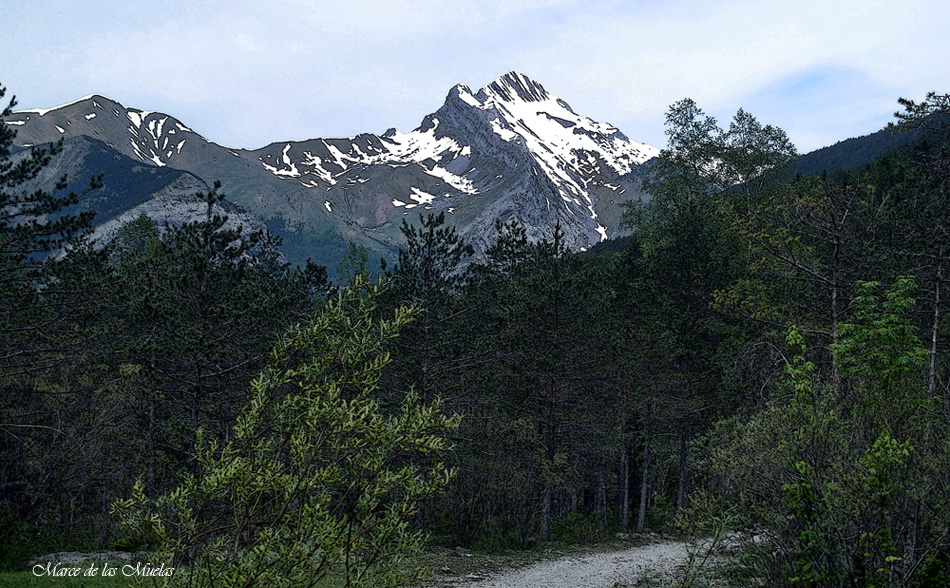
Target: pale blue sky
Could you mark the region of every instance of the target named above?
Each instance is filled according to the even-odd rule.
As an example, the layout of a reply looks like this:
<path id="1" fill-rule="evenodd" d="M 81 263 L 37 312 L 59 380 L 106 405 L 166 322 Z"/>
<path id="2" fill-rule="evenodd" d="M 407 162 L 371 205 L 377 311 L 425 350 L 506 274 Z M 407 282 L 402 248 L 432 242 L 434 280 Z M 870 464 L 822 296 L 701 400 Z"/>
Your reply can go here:
<path id="1" fill-rule="evenodd" d="M 738 108 L 743 107 L 763 122 L 781 126 L 803 152 L 878 129 L 890 120 L 899 96 L 921 98 L 928 90 L 949 91 L 950 3 L 940 0 L 875 1 L 728 1 L 493 0 L 471 1 L 433 0 L 235 0 L 229 1 L 3 0 L 0 10 L 0 82 L 19 98 L 20 108 L 52 107 L 97 92 L 131 107 L 170 113 L 209 139 L 231 147 L 261 147 L 269 142 L 384 132 L 390 125 L 407 132 L 440 106 L 452 85 L 463 82 L 475 90 L 510 70 L 523 72 L 569 103 L 578 113 L 616 125 L 633 140 L 664 146 L 663 119 L 669 104 L 688 96 L 725 125 Z"/>

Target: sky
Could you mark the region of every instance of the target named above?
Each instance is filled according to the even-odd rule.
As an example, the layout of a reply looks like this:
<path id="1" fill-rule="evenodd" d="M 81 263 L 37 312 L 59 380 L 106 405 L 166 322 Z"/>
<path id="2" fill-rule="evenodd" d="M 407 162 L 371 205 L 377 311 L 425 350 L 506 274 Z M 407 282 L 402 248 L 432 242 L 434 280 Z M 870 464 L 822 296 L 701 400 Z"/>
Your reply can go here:
<path id="1" fill-rule="evenodd" d="M 725 127 L 738 108 L 784 130 L 802 153 L 848 138 L 874 132 L 892 120 L 899 96 L 920 100 L 929 91 L 947 92 L 950 81 L 950 3 L 945 0 L 862 1 L 616 0 L 149 0 L 2 0 L 0 7 L 0 83 L 17 96 L 20 109 L 47 108 L 99 93 L 130 107 L 170 114 L 215 143 L 237 148 L 257 148 L 273 142 L 384 132 L 390 126 L 407 133 L 442 105 L 450 88 L 461 82 L 476 90 L 511 70 L 525 74 L 571 105 L 574 112 L 615 125 L 632 140 L 665 147 L 664 120 L 670 105 L 688 96 Z"/>

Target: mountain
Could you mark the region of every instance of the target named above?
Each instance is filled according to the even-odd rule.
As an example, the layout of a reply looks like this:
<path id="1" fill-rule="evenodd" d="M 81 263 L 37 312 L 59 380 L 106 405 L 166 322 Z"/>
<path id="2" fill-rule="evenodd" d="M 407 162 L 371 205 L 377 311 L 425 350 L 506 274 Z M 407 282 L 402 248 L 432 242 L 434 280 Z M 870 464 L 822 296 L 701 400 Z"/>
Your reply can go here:
<path id="1" fill-rule="evenodd" d="M 640 166 L 659 152 L 656 148 L 631 141 L 616 128 L 575 113 L 569 105 L 523 74 L 509 72 L 475 92 L 460 84 L 450 90 L 442 107 L 423 118 L 419 127 L 405 134 L 392 129 L 381 135 L 366 133 L 355 137 L 274 143 L 255 150 L 231 149 L 213 143 L 170 115 L 129 108 L 97 94 L 56 108 L 18 111 L 4 120 L 17 128 L 17 145 L 26 146 L 67 138 L 90 137 L 147 166 L 186 171 L 205 181 L 221 180 L 229 200 L 266 223 L 269 229 L 284 237 L 286 255 L 297 263 L 308 257 L 333 268 L 352 242 L 389 258 L 401 242 L 401 220 L 416 221 L 420 212 L 443 212 L 480 252 L 490 241 L 496 220 L 519 219 L 534 240 L 549 235 L 559 221 L 568 245 L 579 251 L 617 234 L 622 202 L 640 197 Z"/>
<path id="2" fill-rule="evenodd" d="M 121 225 L 143 214 L 154 220 L 162 228 L 200 220 L 207 214 L 206 203 L 195 195 L 199 192 L 207 192 L 210 188 L 205 182 L 190 173 L 166 167 L 156 167 L 127 156 L 99 141 L 85 136 L 75 136 L 64 140 L 62 149 L 33 181 L 20 187 L 26 191 L 53 186 L 61 176 L 66 175 L 68 182 L 62 192 L 84 193 L 92 176 L 102 175 L 102 187 L 85 193 L 78 203 L 63 210 L 62 214 L 72 214 L 90 210 L 96 212 L 92 241 L 97 244 L 109 241 Z M 262 221 L 229 202 L 225 201 L 214 205 L 214 213 L 228 218 L 225 227 L 233 229 L 239 227 L 246 233 L 264 228 Z M 25 149 L 11 154 L 14 162 L 27 154 Z"/>
<path id="3" fill-rule="evenodd" d="M 927 135 L 926 131 L 918 130 L 911 132 L 897 132 L 889 127 L 868 135 L 846 139 L 829 146 L 818 149 L 802 156 L 796 164 L 796 172 L 806 175 L 819 176 L 824 172 L 831 172 L 839 170 L 854 170 L 869 164 L 877 158 L 886 153 L 913 143 Z"/>

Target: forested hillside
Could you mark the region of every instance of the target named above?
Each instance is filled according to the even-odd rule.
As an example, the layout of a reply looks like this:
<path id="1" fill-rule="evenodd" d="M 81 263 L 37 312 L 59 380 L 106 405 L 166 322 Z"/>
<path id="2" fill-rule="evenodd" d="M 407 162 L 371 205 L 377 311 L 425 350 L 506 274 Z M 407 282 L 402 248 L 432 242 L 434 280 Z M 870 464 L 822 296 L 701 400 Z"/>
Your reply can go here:
<path id="1" fill-rule="evenodd" d="M 770 586 L 933 586 L 950 574 L 950 376 L 943 276 L 950 253 L 948 128 L 928 116 L 948 109 L 945 97 L 931 96 L 923 103 L 908 103 L 901 125 L 932 125 L 926 137 L 860 168 L 816 176 L 795 173 L 799 155 L 784 133 L 740 110 L 725 128 L 688 99 L 674 104 L 667 115 L 668 144 L 644 181 L 651 200 L 627 204 L 622 221 L 631 237 L 588 253 L 569 252 L 558 224 L 542 240 L 531 240 L 518 222 L 496 225 L 492 244 L 479 259 L 442 213 L 401 226 L 407 245 L 379 276 L 367 276 L 367 253 L 356 246 L 336 272 L 345 283 L 328 285 L 325 268 L 283 266 L 270 236 L 229 231 L 210 207 L 222 197 L 216 188 L 201 195 L 209 205 L 206 220 L 164 230 L 144 217 L 130 223 L 100 252 L 77 246 L 61 259 L 42 257 L 87 227 L 88 217 L 53 216 L 82 197 L 18 191 L 60 147 L 36 148 L 25 164 L 9 167 L 10 129 L 0 125 L 0 305 L 0 564 L 12 568 L 40 552 L 115 547 L 159 551 L 195 572 L 175 580 L 196 585 L 305 585 L 328 574 L 390 586 L 414 579 L 398 563 L 425 539 L 480 549 L 530 548 L 545 541 L 592 542 L 617 533 L 663 530 L 702 534 L 718 521 L 765 539 L 747 554 L 747 573 Z"/>

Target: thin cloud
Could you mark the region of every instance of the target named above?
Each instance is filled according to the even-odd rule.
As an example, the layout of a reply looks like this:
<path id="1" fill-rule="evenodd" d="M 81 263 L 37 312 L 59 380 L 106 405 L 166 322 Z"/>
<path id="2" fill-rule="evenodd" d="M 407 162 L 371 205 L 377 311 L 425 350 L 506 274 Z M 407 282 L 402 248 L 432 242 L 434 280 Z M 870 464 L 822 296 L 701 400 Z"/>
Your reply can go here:
<path id="1" fill-rule="evenodd" d="M 793 140 L 805 151 L 849 136 L 870 132 L 891 114 L 898 96 L 918 97 L 946 82 L 949 66 L 936 57 L 950 49 L 944 26 L 950 19 L 950 8 L 940 1 L 907 1 L 899 9 L 884 1 L 840 2 L 646 2 L 550 0 L 515 2 L 500 0 L 338 1 L 211 2 L 176 0 L 160 4 L 111 0 L 80 3 L 62 0 L 8 0 L 0 28 L 0 49 L 10 60 L 0 81 L 21 97 L 21 107 L 49 107 L 89 93 L 104 93 L 130 106 L 172 113 L 216 142 L 235 147 L 257 147 L 273 141 L 382 131 L 391 125 L 407 131 L 436 109 L 455 82 L 478 87 L 512 69 L 531 75 L 584 115 L 617 125 L 631 138 L 663 146 L 663 117 L 670 103 L 691 96 L 706 110 L 725 119 L 742 106 L 769 124 L 786 124 Z"/>

